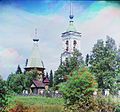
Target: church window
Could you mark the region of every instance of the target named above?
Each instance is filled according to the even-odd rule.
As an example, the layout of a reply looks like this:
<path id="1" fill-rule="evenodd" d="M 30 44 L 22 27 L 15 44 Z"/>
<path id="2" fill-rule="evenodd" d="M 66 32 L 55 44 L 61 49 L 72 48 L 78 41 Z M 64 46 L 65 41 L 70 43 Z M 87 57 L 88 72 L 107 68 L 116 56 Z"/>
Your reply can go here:
<path id="1" fill-rule="evenodd" d="M 67 39 L 66 44 L 67 46 L 69 43 Z"/>
<path id="2" fill-rule="evenodd" d="M 73 45 L 73 49 L 74 51 L 77 43 L 75 39 L 73 42 L 74 47 Z"/>
<path id="3" fill-rule="evenodd" d="M 73 43 L 74 45 L 75 47 L 77 43 L 75 39 Z"/>
<path id="4" fill-rule="evenodd" d="M 66 51 L 68 51 L 68 45 L 66 48 Z"/>

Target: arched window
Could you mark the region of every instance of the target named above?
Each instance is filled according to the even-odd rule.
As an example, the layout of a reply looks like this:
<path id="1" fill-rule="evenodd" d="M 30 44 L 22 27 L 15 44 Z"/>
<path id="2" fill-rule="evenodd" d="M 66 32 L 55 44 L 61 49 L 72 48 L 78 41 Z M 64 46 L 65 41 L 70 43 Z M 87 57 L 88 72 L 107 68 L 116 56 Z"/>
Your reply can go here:
<path id="1" fill-rule="evenodd" d="M 68 51 L 68 45 L 66 48 L 66 51 Z"/>
<path id="2" fill-rule="evenodd" d="M 75 50 L 77 42 L 76 41 L 75 39 L 73 42 L 73 50 Z"/>
<path id="3" fill-rule="evenodd" d="M 75 39 L 73 43 L 74 45 L 75 47 L 77 43 Z"/>
<path id="4" fill-rule="evenodd" d="M 67 39 L 66 44 L 67 46 L 69 43 Z"/>
<path id="5" fill-rule="evenodd" d="M 69 41 L 67 39 L 66 44 L 66 51 L 68 51 Z"/>

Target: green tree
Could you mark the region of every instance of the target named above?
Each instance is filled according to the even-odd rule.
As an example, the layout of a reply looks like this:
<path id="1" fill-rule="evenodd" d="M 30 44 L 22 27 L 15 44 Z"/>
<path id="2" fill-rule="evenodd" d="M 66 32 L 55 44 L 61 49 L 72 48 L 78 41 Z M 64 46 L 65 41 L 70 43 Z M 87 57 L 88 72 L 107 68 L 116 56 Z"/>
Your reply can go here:
<path id="1" fill-rule="evenodd" d="M 117 91 L 120 90 L 120 45 L 117 53 L 117 72 L 116 70 L 117 74 Z"/>
<path id="2" fill-rule="evenodd" d="M 112 38 L 111 39 L 108 35 L 105 44 L 103 40 L 99 40 L 98 39 L 97 44 L 94 45 L 91 56 L 90 57 L 90 67 L 92 74 L 93 72 L 95 76 L 98 83 L 98 88 L 105 89 L 110 89 L 113 94 L 114 89 L 116 85 L 115 86 L 116 80 L 116 66 L 117 68 L 116 53 L 117 51 L 115 42 Z"/>
<path id="3" fill-rule="evenodd" d="M 81 53 L 77 50 L 75 50 L 72 55 L 72 57 L 69 57 L 71 58 L 65 60 L 65 62 L 62 62 L 62 63 L 55 72 L 54 77 L 54 84 L 56 85 L 62 82 L 65 82 L 67 80 L 67 76 L 75 69 L 79 68 L 80 66 L 84 64 L 83 58 Z"/>
<path id="4" fill-rule="evenodd" d="M 8 97 L 9 99 L 9 94 L 8 89 L 6 85 L 6 82 L 1 79 L 3 78 L 0 78 L 0 112 L 5 112 L 6 111 L 8 104 L 8 100 L 9 102 Z M 1 76 L 0 75 L 0 77 L 1 77 Z"/>
<path id="5" fill-rule="evenodd" d="M 94 77 L 87 68 L 83 67 L 80 68 L 75 70 L 70 74 L 72 75 L 69 75 L 68 80 L 60 85 L 60 91 L 62 92 L 66 107 L 70 108 L 68 107 L 72 106 L 77 103 L 77 104 L 80 103 L 78 104 L 82 103 L 81 107 L 76 108 L 78 109 L 81 108 L 82 110 L 83 106 L 82 106 L 85 102 L 86 106 L 88 102 L 94 91 L 96 90 L 97 86 L 97 82 L 96 82 Z M 74 111 L 71 112 L 76 112 L 73 108 Z M 72 108 L 71 109 L 72 111 Z"/>
<path id="6" fill-rule="evenodd" d="M 16 74 L 22 74 L 22 71 L 20 65 L 18 65 L 16 72 Z"/>
<path id="7" fill-rule="evenodd" d="M 15 74 L 11 73 L 8 77 L 7 82 L 9 89 L 10 89 L 14 92 L 18 94 L 22 93 L 22 85 L 19 83 L 23 81 L 19 79 L 21 79 L 20 74 Z"/>
<path id="8" fill-rule="evenodd" d="M 25 74 L 13 74 L 13 73 L 8 76 L 7 83 L 9 88 L 13 91 L 18 94 L 21 94 L 23 90 L 28 89 L 30 89 L 30 87 L 32 83 L 33 79 L 35 79 L 37 76 L 37 74 L 35 70 L 34 70 L 30 72 L 26 72 Z"/>
<path id="9" fill-rule="evenodd" d="M 50 81 L 50 87 L 53 87 L 53 73 L 51 69 L 50 74 L 50 79 L 49 77 Z"/>
<path id="10" fill-rule="evenodd" d="M 36 70 L 31 70 L 33 71 L 27 72 L 23 75 L 25 75 L 25 81 L 24 81 L 26 85 L 26 89 L 30 89 L 31 83 L 32 85 L 33 80 L 37 78 L 38 74 Z"/>
<path id="11" fill-rule="evenodd" d="M 89 54 L 87 54 L 86 57 L 85 61 L 85 65 L 88 66 L 89 64 Z"/>
<path id="12" fill-rule="evenodd" d="M 0 80 L 2 80 L 2 76 L 0 74 Z"/>

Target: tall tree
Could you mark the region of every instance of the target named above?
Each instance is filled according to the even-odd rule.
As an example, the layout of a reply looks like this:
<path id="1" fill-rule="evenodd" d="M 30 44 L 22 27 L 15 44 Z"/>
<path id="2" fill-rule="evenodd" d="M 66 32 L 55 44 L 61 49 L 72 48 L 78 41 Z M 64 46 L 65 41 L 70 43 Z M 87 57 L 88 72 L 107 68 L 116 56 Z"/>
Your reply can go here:
<path id="1" fill-rule="evenodd" d="M 0 74 L 0 80 L 2 80 L 2 76 Z"/>
<path id="2" fill-rule="evenodd" d="M 89 64 L 89 54 L 87 54 L 86 56 L 85 63 L 87 67 Z"/>
<path id="3" fill-rule="evenodd" d="M 54 79 L 54 81 L 55 85 L 60 84 L 58 83 L 65 82 L 67 80 L 67 76 L 75 69 L 79 68 L 80 66 L 84 64 L 83 58 L 81 53 L 77 50 L 75 50 L 72 55 L 72 57 L 69 57 L 71 58 L 64 60 L 66 61 L 62 63 L 55 72 Z"/>
<path id="4" fill-rule="evenodd" d="M 117 72 L 116 70 L 117 74 L 117 91 L 120 90 L 120 45 L 117 53 Z"/>
<path id="5" fill-rule="evenodd" d="M 50 78 L 50 87 L 53 87 L 53 73 L 51 69 L 50 73 L 49 78 L 50 76 L 49 80 Z"/>
<path id="6" fill-rule="evenodd" d="M 16 72 L 16 74 L 21 74 L 22 72 L 20 65 L 18 65 Z"/>
<path id="7" fill-rule="evenodd" d="M 90 57 L 90 68 L 91 70 L 94 74 L 98 83 L 98 87 L 102 89 L 110 89 L 112 93 L 114 91 L 116 79 L 116 69 L 117 65 L 116 56 L 117 48 L 116 50 L 116 45 L 114 40 L 108 36 L 107 36 L 105 44 L 103 40 L 99 40 L 98 39 L 97 44 L 94 45 L 91 56 Z"/>

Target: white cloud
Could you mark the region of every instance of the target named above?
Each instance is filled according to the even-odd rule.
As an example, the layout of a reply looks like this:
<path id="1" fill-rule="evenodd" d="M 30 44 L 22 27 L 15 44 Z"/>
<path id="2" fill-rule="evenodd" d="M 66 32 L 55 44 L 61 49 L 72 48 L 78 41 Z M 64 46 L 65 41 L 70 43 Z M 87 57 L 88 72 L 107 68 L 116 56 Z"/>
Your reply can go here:
<path id="1" fill-rule="evenodd" d="M 0 65 L 1 71 L 0 69 L 0 74 L 6 79 L 8 75 L 9 74 L 13 71 L 15 71 L 18 64 L 21 64 L 22 60 L 23 57 L 14 49 L 12 48 L 1 48 L 0 51 Z"/>

